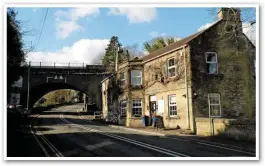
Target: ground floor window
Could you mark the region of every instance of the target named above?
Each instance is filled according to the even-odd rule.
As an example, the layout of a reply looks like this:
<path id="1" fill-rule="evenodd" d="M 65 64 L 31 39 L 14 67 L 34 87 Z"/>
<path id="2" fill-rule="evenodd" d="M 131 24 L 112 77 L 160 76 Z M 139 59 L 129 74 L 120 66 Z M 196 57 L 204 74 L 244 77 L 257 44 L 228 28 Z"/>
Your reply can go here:
<path id="1" fill-rule="evenodd" d="M 120 102 L 121 109 L 120 116 L 122 117 L 126 117 L 127 113 L 126 114 L 127 110 L 127 102 L 128 101 L 124 100 Z"/>
<path id="2" fill-rule="evenodd" d="M 221 109 L 220 98 L 220 94 L 215 93 L 212 93 L 208 94 L 209 112 L 209 116 L 212 117 L 221 117 Z"/>
<path id="3" fill-rule="evenodd" d="M 176 116 L 177 114 L 176 98 L 176 95 L 169 95 L 168 100 L 169 98 L 168 102 L 169 100 L 168 104 L 169 110 L 169 116 Z"/>
<path id="4" fill-rule="evenodd" d="M 142 100 L 140 99 L 134 99 L 136 100 L 132 100 L 132 113 L 134 117 L 141 117 L 142 115 Z"/>

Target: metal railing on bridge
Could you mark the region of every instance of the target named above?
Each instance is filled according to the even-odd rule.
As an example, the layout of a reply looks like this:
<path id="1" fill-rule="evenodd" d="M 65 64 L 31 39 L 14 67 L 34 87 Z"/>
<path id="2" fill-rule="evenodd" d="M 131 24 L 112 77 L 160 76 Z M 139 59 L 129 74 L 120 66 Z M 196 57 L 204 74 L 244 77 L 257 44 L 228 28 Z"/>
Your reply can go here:
<path id="1" fill-rule="evenodd" d="M 86 68 L 88 66 L 99 66 L 97 65 L 89 65 L 85 63 L 69 63 L 71 62 L 67 63 L 53 62 L 30 62 L 26 64 L 32 68 Z"/>
<path id="2" fill-rule="evenodd" d="M 33 68 L 47 68 L 64 69 L 89 69 L 106 69 L 106 67 L 102 65 L 92 65 L 85 63 L 74 63 L 68 62 L 70 63 L 53 62 L 26 62 L 22 64 L 21 65 L 21 66 Z"/>

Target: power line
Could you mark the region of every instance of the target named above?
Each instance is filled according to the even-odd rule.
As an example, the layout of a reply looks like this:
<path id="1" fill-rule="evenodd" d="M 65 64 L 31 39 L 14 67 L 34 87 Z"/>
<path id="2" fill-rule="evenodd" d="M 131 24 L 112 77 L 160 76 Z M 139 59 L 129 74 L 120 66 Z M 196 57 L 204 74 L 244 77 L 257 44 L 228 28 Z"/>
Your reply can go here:
<path id="1" fill-rule="evenodd" d="M 49 8 L 47 8 L 46 11 L 45 15 L 42 26 L 40 34 L 36 43 L 34 47 L 34 49 L 37 48 L 38 45 L 41 37 L 44 26 L 46 19 Z"/>

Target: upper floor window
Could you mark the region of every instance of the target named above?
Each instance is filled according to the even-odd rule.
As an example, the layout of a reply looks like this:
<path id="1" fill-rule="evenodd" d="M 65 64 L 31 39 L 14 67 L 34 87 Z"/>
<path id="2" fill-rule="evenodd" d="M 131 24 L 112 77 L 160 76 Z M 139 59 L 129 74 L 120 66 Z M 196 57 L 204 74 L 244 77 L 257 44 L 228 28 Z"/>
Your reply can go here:
<path id="1" fill-rule="evenodd" d="M 168 76 L 170 77 L 174 77 L 176 74 L 176 67 L 175 58 L 170 58 L 172 59 L 168 59 L 167 64 L 168 62 L 167 68 L 168 66 Z"/>
<path id="2" fill-rule="evenodd" d="M 120 82 L 122 87 L 125 86 L 126 78 L 126 73 L 124 72 L 120 74 Z"/>
<path id="3" fill-rule="evenodd" d="M 131 85 L 141 85 L 142 83 L 142 71 L 140 70 L 132 70 L 131 73 Z"/>
<path id="4" fill-rule="evenodd" d="M 218 73 L 218 69 L 217 54 L 214 52 L 206 52 L 205 55 L 206 55 L 207 71 L 209 74 L 216 74 Z"/>
<path id="5" fill-rule="evenodd" d="M 208 93 L 208 97 L 209 111 L 209 116 L 212 117 L 221 117 L 221 109 L 220 98 L 220 94 L 214 93 L 210 93 L 209 95 Z"/>

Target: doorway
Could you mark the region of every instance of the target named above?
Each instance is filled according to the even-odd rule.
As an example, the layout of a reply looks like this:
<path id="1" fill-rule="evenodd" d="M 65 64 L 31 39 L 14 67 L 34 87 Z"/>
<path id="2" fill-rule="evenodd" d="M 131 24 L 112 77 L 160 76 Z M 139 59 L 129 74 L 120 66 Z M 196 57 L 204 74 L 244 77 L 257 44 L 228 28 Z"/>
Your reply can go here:
<path id="1" fill-rule="evenodd" d="M 156 113 L 157 105 L 156 100 L 156 96 L 155 95 L 151 95 L 149 98 L 150 103 L 149 104 L 150 108 L 150 112 L 149 116 L 150 114 L 149 120 L 149 124 L 150 126 L 153 125 L 153 117 L 155 117 Z"/>

